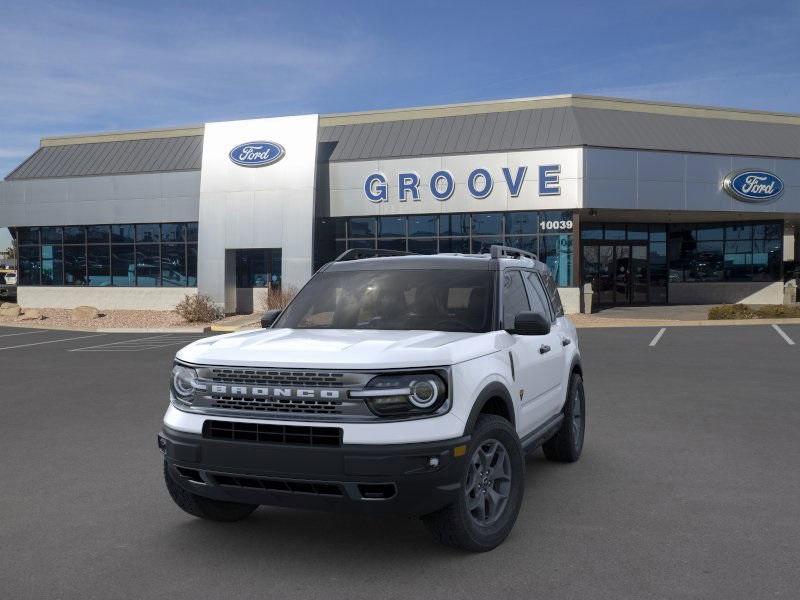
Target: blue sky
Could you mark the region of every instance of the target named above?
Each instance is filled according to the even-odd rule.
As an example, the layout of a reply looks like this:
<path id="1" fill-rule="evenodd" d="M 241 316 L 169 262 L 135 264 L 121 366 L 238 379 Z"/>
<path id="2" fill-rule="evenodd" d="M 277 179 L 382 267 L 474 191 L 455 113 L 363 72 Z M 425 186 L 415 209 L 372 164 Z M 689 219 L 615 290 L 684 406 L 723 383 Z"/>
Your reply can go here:
<path id="1" fill-rule="evenodd" d="M 0 0 L 0 175 L 6 174 L 37 148 L 40 136 L 196 124 L 210 121 L 304 113 L 325 113 L 565 93 L 583 93 L 795 112 L 800 112 L 800 3 L 685 0 L 617 2 L 447 2 L 330 2 L 110 2 L 48 2 Z"/>

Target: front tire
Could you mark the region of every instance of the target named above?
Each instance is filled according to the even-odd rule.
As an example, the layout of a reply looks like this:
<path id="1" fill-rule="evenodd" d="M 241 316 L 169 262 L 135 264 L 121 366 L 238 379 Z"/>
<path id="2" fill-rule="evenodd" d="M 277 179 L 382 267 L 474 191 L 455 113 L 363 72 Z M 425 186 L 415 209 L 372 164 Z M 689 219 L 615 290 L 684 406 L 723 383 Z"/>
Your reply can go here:
<path id="1" fill-rule="evenodd" d="M 575 462 L 580 458 L 584 441 L 585 431 L 585 396 L 583 382 L 581 375 L 577 373 L 573 373 L 570 379 L 567 398 L 563 410 L 564 418 L 558 431 L 548 440 L 542 446 L 546 458 L 551 461 L 568 463 Z"/>
<path id="2" fill-rule="evenodd" d="M 251 514 L 259 506 L 249 504 L 221 501 L 203 497 L 185 490 L 174 479 L 165 460 L 164 465 L 164 477 L 167 489 L 174 502 L 184 511 L 193 516 L 210 520 L 224 522 L 232 522 L 242 520 Z"/>
<path id="3" fill-rule="evenodd" d="M 501 417 L 490 415 L 481 415 L 478 420 L 466 455 L 468 459 L 462 478 L 458 500 L 453 504 L 435 513 L 422 517 L 423 523 L 439 541 L 446 545 L 474 552 L 485 552 L 493 549 L 506 539 L 514 525 L 522 503 L 524 488 L 524 456 L 518 436 L 510 423 Z"/>

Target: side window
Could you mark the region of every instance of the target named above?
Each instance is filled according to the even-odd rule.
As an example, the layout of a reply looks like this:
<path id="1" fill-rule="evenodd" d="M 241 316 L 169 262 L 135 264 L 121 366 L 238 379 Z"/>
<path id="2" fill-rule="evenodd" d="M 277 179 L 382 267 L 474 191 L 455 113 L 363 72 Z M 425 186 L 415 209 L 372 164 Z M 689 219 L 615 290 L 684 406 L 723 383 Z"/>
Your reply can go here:
<path id="1" fill-rule="evenodd" d="M 513 327 L 515 318 L 518 313 L 531 310 L 528 298 L 520 272 L 515 270 L 508 270 L 503 273 L 503 323 L 504 327 Z"/>
<path id="2" fill-rule="evenodd" d="M 542 274 L 542 278 L 544 282 L 545 289 L 550 299 L 551 306 L 555 312 L 555 317 L 563 317 L 564 313 L 563 306 L 561 302 L 557 287 L 551 273 L 548 271 Z"/>
<path id="3" fill-rule="evenodd" d="M 554 318 L 552 312 L 549 307 L 547 296 L 539 278 L 536 273 L 532 272 L 526 271 L 524 277 L 528 286 L 529 295 L 531 299 L 531 310 L 538 312 L 551 320 Z"/>

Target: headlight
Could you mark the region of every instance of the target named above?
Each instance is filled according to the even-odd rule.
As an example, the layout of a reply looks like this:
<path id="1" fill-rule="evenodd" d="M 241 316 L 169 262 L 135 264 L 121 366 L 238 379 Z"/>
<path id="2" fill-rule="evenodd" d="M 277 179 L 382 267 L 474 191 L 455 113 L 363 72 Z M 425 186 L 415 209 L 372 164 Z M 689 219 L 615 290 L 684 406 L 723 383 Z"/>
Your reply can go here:
<path id="1" fill-rule="evenodd" d="M 350 392 L 350 398 L 363 398 L 370 410 L 378 416 L 399 418 L 430 415 L 445 412 L 450 407 L 446 384 L 443 376 L 435 373 L 406 373 L 394 375 L 381 375 L 374 378 L 369 382 L 364 390 Z"/>
<path id="2" fill-rule="evenodd" d="M 172 370 L 171 379 L 171 385 L 173 396 L 178 400 L 187 404 L 191 403 L 198 375 L 195 369 L 179 364 L 175 364 Z"/>

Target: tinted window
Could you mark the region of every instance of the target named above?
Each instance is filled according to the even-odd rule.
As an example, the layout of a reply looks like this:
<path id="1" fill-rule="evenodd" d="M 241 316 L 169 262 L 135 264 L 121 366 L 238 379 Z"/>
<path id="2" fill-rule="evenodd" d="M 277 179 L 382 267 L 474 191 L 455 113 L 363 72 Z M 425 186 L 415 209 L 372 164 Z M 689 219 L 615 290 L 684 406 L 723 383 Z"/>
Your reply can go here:
<path id="1" fill-rule="evenodd" d="M 112 243 L 132 243 L 134 240 L 134 225 L 111 225 L 111 239 Z"/>
<path id="2" fill-rule="evenodd" d="M 534 272 L 525 272 L 524 277 L 528 285 L 531 308 L 532 311 L 539 313 L 552 320 L 553 315 L 548 302 L 546 293 L 543 288 L 539 278 Z"/>
<path id="3" fill-rule="evenodd" d="M 502 234 L 503 221 L 503 217 L 502 213 L 480 213 L 472 215 L 472 229 L 473 235 L 491 235 Z"/>
<path id="4" fill-rule="evenodd" d="M 409 217 L 408 227 L 409 229 L 409 236 L 424 237 L 432 237 L 437 235 L 437 216 L 433 215 L 419 215 Z"/>
<path id="5" fill-rule="evenodd" d="M 160 224 L 141 224 L 136 226 L 136 242 L 158 243 L 160 240 Z"/>
<path id="6" fill-rule="evenodd" d="M 509 328 L 513 327 L 515 318 L 518 313 L 530 310 L 530 305 L 520 271 L 508 270 L 503 273 L 503 323 L 505 328 Z"/>
<path id="7" fill-rule="evenodd" d="M 109 225 L 93 225 L 86 227 L 87 243 L 109 243 Z"/>
<path id="8" fill-rule="evenodd" d="M 446 270 L 387 270 L 383 271 L 356 271 L 324 272 L 313 277 L 284 312 L 274 327 L 311 329 L 332 328 L 350 329 L 423 330 L 474 332 L 490 331 L 492 326 L 493 273 L 486 271 Z"/>
<path id="9" fill-rule="evenodd" d="M 549 271 L 541 274 L 542 281 L 546 292 L 550 300 L 550 303 L 556 317 L 564 316 L 564 312 L 557 287 L 553 278 Z"/>
<path id="10" fill-rule="evenodd" d="M 376 219 L 371 217 L 359 217 L 357 218 L 351 218 L 349 222 L 349 231 L 350 237 L 374 237 L 376 228 Z"/>
<path id="11" fill-rule="evenodd" d="M 400 237 L 406 235 L 406 217 L 379 217 L 379 230 L 378 235 L 382 237 Z"/>

